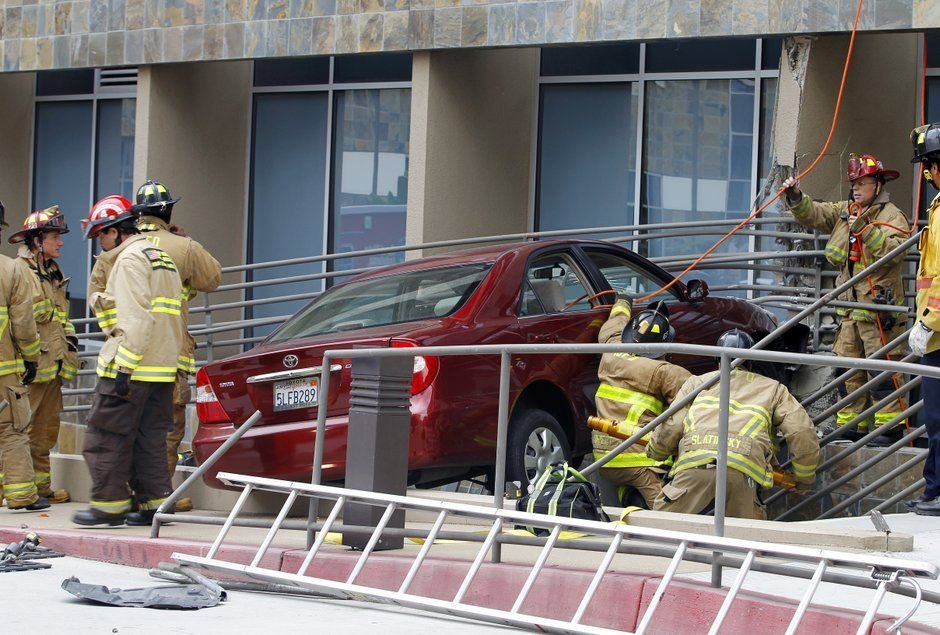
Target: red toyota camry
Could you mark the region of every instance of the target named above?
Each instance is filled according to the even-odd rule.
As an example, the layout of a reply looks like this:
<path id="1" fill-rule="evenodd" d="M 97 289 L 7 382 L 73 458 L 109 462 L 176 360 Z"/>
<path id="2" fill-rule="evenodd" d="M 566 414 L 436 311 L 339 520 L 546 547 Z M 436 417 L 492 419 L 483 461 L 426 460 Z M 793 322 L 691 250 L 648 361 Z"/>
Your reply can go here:
<path id="1" fill-rule="evenodd" d="M 206 365 L 198 374 L 196 408 L 200 426 L 193 443 L 197 459 L 203 461 L 258 409 L 264 416 L 211 470 L 207 482 L 221 487 L 214 475 L 219 470 L 293 480 L 309 480 L 312 468 L 317 410 L 324 402 L 328 410 L 324 448 L 324 480 L 341 480 L 344 475 L 352 360 L 332 359 L 329 395 L 317 391 L 323 351 L 357 346 L 396 347 L 544 343 L 594 343 L 614 295 L 599 292 L 621 288 L 635 295 L 652 294 L 674 279 L 668 272 L 628 249 L 602 241 L 558 240 L 489 247 L 419 259 L 370 271 L 325 291 L 251 351 Z M 412 388 L 409 482 L 427 487 L 489 472 L 495 464 L 499 357 L 495 355 L 415 358 Z M 530 481 L 547 463 L 579 457 L 590 451 L 590 436 L 585 417 L 593 413 L 598 355 L 516 355 L 512 359 L 506 479 Z M 712 345 L 727 328 L 741 328 L 759 339 L 776 327 L 772 315 L 742 300 L 708 296 L 707 285 L 695 280 L 687 285 L 679 282 L 655 297 L 667 301 L 678 342 Z M 671 360 L 699 373 L 715 367 L 712 359 L 675 356 Z M 806 339 L 789 337 L 788 350 L 800 349 Z"/>

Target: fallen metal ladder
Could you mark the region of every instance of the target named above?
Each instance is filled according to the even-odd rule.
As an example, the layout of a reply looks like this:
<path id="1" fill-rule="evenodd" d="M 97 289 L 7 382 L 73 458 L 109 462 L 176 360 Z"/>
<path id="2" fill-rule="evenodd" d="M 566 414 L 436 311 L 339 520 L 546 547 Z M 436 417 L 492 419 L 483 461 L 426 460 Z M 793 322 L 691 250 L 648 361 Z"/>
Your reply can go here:
<path id="1" fill-rule="evenodd" d="M 308 588 L 335 597 L 365 599 L 544 632 L 601 634 L 625 632 L 581 623 L 602 580 L 617 554 L 636 554 L 669 558 L 670 562 L 634 633 L 644 634 L 653 622 L 656 610 L 683 560 L 704 563 L 718 561 L 723 566 L 735 566 L 739 569 L 708 632 L 718 633 L 749 572 L 760 571 L 810 580 L 786 632 L 795 633 L 823 580 L 875 590 L 856 633 L 867 634 L 887 592 L 902 592 L 915 598 L 912 608 L 888 629 L 898 629 L 913 615 L 922 600 L 918 579 L 937 579 L 940 569 L 928 563 L 644 528 L 481 507 L 473 505 L 388 495 L 349 489 L 222 473 L 218 477 L 229 485 L 242 486 L 242 492 L 205 557 L 176 553 L 172 557 L 180 563 Z M 605 552 L 603 558 L 574 613 L 568 621 L 523 613 L 521 609 L 555 547 Z M 468 604 L 464 599 L 488 552 L 497 542 L 541 546 L 540 552 L 510 611 Z M 317 523 L 318 536 L 295 574 L 263 567 L 265 555 L 298 497 L 315 497 L 335 501 L 326 521 Z M 435 540 L 456 538 L 483 543 L 453 599 L 439 600 L 408 592 Z M 288 497 L 248 565 L 221 560 L 220 549 L 251 493 L 257 490 L 285 493 Z M 382 535 L 397 534 L 425 538 L 408 572 L 396 592 L 356 583 Z M 365 531 L 372 535 L 345 582 L 306 575 L 330 531 Z M 386 508 L 376 528 L 345 527 L 336 521 L 349 502 Z M 391 529 L 386 526 L 398 510 L 419 510 L 438 514 L 431 529 Z M 487 533 L 444 530 L 444 522 L 450 517 L 474 517 L 491 523 Z M 550 531 L 547 537 L 505 535 L 502 529 L 516 525 L 541 527 Z M 591 534 L 591 539 L 560 540 L 562 530 Z"/>

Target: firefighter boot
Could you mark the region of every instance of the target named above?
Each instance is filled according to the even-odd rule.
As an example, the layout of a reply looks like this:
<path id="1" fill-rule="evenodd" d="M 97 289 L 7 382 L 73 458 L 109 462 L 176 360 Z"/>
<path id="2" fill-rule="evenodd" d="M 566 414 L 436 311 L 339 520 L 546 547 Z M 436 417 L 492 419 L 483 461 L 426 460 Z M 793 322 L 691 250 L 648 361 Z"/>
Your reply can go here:
<path id="1" fill-rule="evenodd" d="M 130 526 L 151 526 L 154 516 L 157 512 L 157 510 L 149 509 L 151 510 L 144 510 L 128 513 L 126 519 L 126 524 Z M 176 512 L 170 511 L 171 514 Z"/>
<path id="2" fill-rule="evenodd" d="M 47 498 L 51 504 L 58 504 L 68 502 L 70 501 L 70 495 L 68 491 L 63 489 L 50 490 L 47 492 L 40 492 L 40 496 Z"/>
<path id="3" fill-rule="evenodd" d="M 38 511 L 46 509 L 50 507 L 49 501 L 46 498 L 40 497 L 37 500 L 30 504 L 19 506 L 8 506 L 8 509 L 12 510 L 33 511 Z"/>
<path id="4" fill-rule="evenodd" d="M 104 525 L 109 526 L 119 526 L 125 523 L 126 514 L 120 513 L 115 514 L 104 512 L 94 508 L 76 511 L 72 516 L 72 522 L 79 525 L 90 526 Z"/>

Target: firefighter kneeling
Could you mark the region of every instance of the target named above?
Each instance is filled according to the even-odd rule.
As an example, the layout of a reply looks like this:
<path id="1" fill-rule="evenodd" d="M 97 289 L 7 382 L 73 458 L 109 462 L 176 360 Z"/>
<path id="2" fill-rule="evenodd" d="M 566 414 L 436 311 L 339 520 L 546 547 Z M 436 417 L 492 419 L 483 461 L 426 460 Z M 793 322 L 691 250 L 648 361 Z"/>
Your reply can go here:
<path id="1" fill-rule="evenodd" d="M 664 354 L 637 355 L 625 352 L 603 353 L 598 372 L 600 384 L 595 397 L 597 412 L 600 417 L 618 422 L 618 432 L 628 437 L 662 413 L 691 374 L 683 368 L 660 359 Z M 662 488 L 662 476 L 668 469 L 668 464 L 647 457 L 641 445 L 635 444 L 615 457 L 601 468 L 601 474 L 619 488 L 618 493 L 622 504 L 634 504 L 649 508 Z M 669 325 L 668 312 L 664 302 L 657 302 L 631 319 L 631 302 L 625 294 L 619 293 L 608 319 L 599 331 L 599 343 L 664 343 L 673 341 L 674 329 Z M 608 454 L 622 440 L 593 429 L 592 440 L 595 461 Z M 642 501 L 628 498 L 632 489 L 640 493 Z"/>
<path id="2" fill-rule="evenodd" d="M 804 409 L 781 383 L 746 370 L 744 365 L 731 371 L 730 390 L 726 514 L 731 517 L 766 519 L 766 511 L 759 497 L 758 488 L 773 486 L 774 436 L 779 429 L 786 441 L 792 460 L 793 472 L 798 489 L 813 487 L 819 456 L 819 442 L 814 426 Z M 712 387 L 699 393 L 690 404 L 675 413 L 654 431 L 647 446 L 647 454 L 656 461 L 676 457 L 670 475 L 671 479 L 654 502 L 653 510 L 692 513 L 702 513 L 714 502 L 718 443 L 719 387 L 717 383 Z M 750 348 L 754 341 L 745 333 L 735 329 L 723 334 L 717 342 L 720 347 Z M 683 386 L 675 398 L 681 399 L 714 375 L 718 371 L 701 376 L 692 376 Z"/>
<path id="3" fill-rule="evenodd" d="M 172 422 L 174 383 L 177 377 L 179 344 L 182 336 L 181 281 L 175 265 L 169 255 L 139 234 L 129 203 L 121 197 L 107 197 L 95 205 L 83 227 L 86 238 L 99 238 L 102 248 L 117 254 L 104 291 L 88 297 L 106 338 L 97 360 L 98 383 L 88 416 L 83 451 L 92 479 L 90 508 L 74 513 L 73 522 L 84 525 L 150 525 L 156 510 L 172 490 L 166 466 L 166 436 Z M 140 511 L 132 513 L 132 492 Z"/>

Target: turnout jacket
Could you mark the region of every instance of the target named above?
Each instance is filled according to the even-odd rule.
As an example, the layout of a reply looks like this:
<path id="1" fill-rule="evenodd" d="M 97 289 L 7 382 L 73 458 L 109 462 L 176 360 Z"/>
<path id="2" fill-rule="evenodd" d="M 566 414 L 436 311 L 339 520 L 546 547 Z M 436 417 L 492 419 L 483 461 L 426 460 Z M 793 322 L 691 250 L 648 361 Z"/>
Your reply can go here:
<path id="1" fill-rule="evenodd" d="M 29 282 L 31 274 L 19 261 L 0 254 L 0 376 L 16 373 L 22 374 L 25 369 L 22 361 L 38 361 L 40 353 L 40 340 L 33 314 L 33 304 Z"/>
<path id="2" fill-rule="evenodd" d="M 928 210 L 928 222 L 921 235 L 919 242 L 920 255 L 916 285 L 916 318 L 926 326 L 934 331 L 928 343 L 927 353 L 940 349 L 940 289 L 940 192 L 933 200 Z"/>
<path id="3" fill-rule="evenodd" d="M 814 202 L 804 192 L 800 201 L 793 205 L 788 204 L 795 220 L 802 225 L 831 235 L 824 250 L 826 259 L 840 271 L 834 286 L 839 286 L 864 268 L 872 265 L 890 251 L 897 247 L 908 237 L 909 225 L 903 213 L 889 201 L 888 192 L 882 191 L 872 203 L 868 221 L 856 235 L 861 247 L 861 260 L 852 264 L 849 258 L 850 244 L 849 202 Z M 838 300 L 871 304 L 873 300 L 872 289 L 891 289 L 895 305 L 904 305 L 905 294 L 902 279 L 903 253 L 839 295 Z M 875 312 L 863 309 L 853 309 L 838 307 L 837 315 L 860 321 L 875 322 L 877 316 Z M 904 314 L 897 313 L 897 319 L 904 320 Z"/>
<path id="4" fill-rule="evenodd" d="M 174 382 L 177 376 L 179 343 L 182 335 L 181 300 L 181 282 L 175 265 L 169 255 L 139 234 L 124 239 L 122 243 L 111 251 L 116 253 L 105 291 L 93 293 L 90 299 L 100 325 L 107 338 L 98 356 L 97 373 L 99 377 L 115 378 L 118 371 L 130 373 L 132 380 L 150 382 Z"/>
<path id="5" fill-rule="evenodd" d="M 138 227 L 148 240 L 170 255 L 177 267 L 182 283 L 182 316 L 184 327 L 184 335 L 180 350 L 180 365 L 190 374 L 195 373 L 195 341 L 188 332 L 188 303 L 199 291 L 208 292 L 217 288 L 221 280 L 221 265 L 200 243 L 188 237 L 172 233 L 164 220 L 154 216 L 142 215 L 138 221 Z"/>
<path id="6" fill-rule="evenodd" d="M 47 383 L 59 377 L 64 381 L 70 381 L 75 375 L 78 368 L 77 341 L 74 327 L 68 318 L 69 303 L 67 293 L 68 281 L 55 261 L 46 260 L 41 274 L 35 255 L 26 245 L 20 245 L 18 252 L 18 258 L 31 273 L 29 277 L 32 299 L 32 308 L 41 343 L 41 350 L 35 383 Z"/>
<path id="7" fill-rule="evenodd" d="M 662 413 L 691 374 L 686 369 L 662 360 L 650 359 L 625 352 L 603 353 L 598 372 L 600 384 L 595 397 L 596 408 L 599 416 L 620 422 L 617 429 L 631 435 Z M 620 342 L 622 333 L 631 318 L 630 307 L 622 300 L 618 300 L 612 308 L 608 319 L 600 329 L 598 339 L 600 343 Z M 607 463 L 604 467 L 658 467 L 663 465 L 663 460 L 649 458 L 640 444 L 634 444 Z M 592 441 L 595 459 L 600 459 L 623 440 L 616 438 L 596 430 L 592 430 Z M 649 433 L 644 438 L 649 439 Z"/>
<path id="8" fill-rule="evenodd" d="M 814 483 L 819 456 L 819 443 L 815 428 L 805 410 L 783 385 L 776 381 L 742 369 L 735 369 L 731 373 L 728 454 L 728 467 L 743 473 L 762 486 L 770 487 L 773 483 L 772 468 L 775 462 L 773 450 L 775 436 L 778 430 L 788 443 L 794 477 L 799 483 Z M 654 431 L 647 446 L 647 454 L 653 459 L 664 460 L 671 455 L 676 457 L 670 474 L 717 462 L 719 403 L 720 385 L 716 385 L 698 394 L 691 403 L 674 414 Z M 675 398 L 682 398 L 719 372 L 715 371 L 701 376 L 694 376 L 685 382 Z"/>

